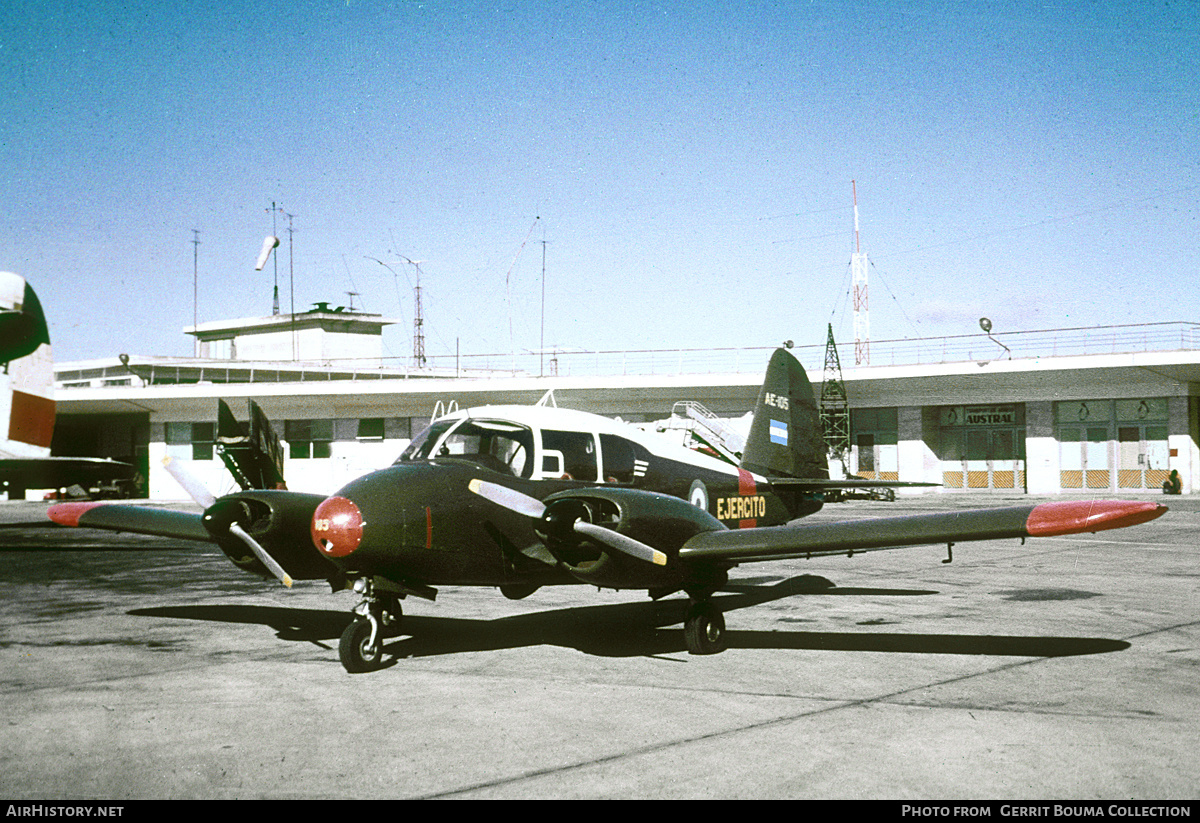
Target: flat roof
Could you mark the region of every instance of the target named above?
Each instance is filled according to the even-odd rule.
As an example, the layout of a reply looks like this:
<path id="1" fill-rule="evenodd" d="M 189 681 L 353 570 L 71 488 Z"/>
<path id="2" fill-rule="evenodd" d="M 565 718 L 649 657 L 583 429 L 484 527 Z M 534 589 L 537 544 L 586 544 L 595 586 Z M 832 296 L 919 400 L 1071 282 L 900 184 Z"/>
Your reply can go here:
<path id="1" fill-rule="evenodd" d="M 399 320 L 386 318 L 381 315 L 356 312 L 349 310 L 315 310 L 293 314 L 283 314 L 252 318 L 231 319 L 206 322 L 183 328 L 184 333 L 203 339 L 228 336 L 232 334 L 256 334 L 286 330 L 318 327 L 346 332 L 379 333 L 384 326 L 395 324 Z"/>
<path id="2" fill-rule="evenodd" d="M 61 414 L 92 414 L 141 411 L 171 419 L 206 418 L 214 399 L 254 398 L 273 418 L 415 416 L 414 408 L 431 411 L 436 401 L 456 401 L 460 408 L 506 403 L 533 404 L 553 388 L 559 406 L 604 414 L 668 412 L 675 401 L 695 400 L 722 414 L 748 411 L 754 404 L 767 362 L 764 356 L 760 371 L 742 373 L 573 376 L 410 377 L 397 379 L 325 380 L 287 383 L 205 383 L 64 388 L 55 393 Z M 1185 350 L 894 366 L 863 366 L 843 370 L 850 407 L 927 406 L 997 402 L 1200 395 L 1200 351 Z M 808 372 L 818 392 L 822 375 Z"/>

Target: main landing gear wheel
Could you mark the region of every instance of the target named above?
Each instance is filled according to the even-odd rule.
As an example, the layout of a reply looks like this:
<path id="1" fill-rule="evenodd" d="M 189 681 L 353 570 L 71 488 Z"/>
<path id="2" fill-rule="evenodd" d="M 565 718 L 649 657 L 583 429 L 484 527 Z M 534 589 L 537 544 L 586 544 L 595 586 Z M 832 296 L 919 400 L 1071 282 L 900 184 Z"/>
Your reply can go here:
<path id="1" fill-rule="evenodd" d="M 374 631 L 372 621 L 365 619 L 357 619 L 349 624 L 341 636 L 339 644 L 339 657 L 345 669 L 351 673 L 369 672 L 379 668 L 382 660 L 382 643 L 381 632 Z"/>
<path id="2" fill-rule="evenodd" d="M 689 608 L 684 625 L 686 647 L 689 653 L 695 655 L 703 655 L 719 653 L 726 648 L 725 637 L 725 624 L 723 613 L 709 601 L 694 602 Z"/>

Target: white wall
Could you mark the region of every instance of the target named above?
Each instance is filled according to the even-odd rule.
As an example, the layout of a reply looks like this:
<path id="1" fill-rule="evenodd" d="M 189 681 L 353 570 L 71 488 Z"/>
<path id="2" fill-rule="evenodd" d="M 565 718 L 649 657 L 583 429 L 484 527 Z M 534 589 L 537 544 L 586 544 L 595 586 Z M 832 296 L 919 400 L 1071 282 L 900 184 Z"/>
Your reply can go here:
<path id="1" fill-rule="evenodd" d="M 285 453 L 284 474 L 289 490 L 319 494 L 331 494 L 358 477 L 391 464 L 411 441 L 405 439 L 374 441 L 336 441 L 331 444 L 332 457 L 312 459 L 289 459 L 287 444 L 283 444 Z M 170 456 L 177 460 L 211 492 L 218 496 L 236 491 L 238 487 L 219 456 L 215 454 L 211 460 L 193 460 L 191 445 L 168 445 L 162 442 L 150 442 L 149 447 L 150 464 L 149 497 L 156 500 L 190 500 L 187 494 L 163 466 L 163 457 Z"/>

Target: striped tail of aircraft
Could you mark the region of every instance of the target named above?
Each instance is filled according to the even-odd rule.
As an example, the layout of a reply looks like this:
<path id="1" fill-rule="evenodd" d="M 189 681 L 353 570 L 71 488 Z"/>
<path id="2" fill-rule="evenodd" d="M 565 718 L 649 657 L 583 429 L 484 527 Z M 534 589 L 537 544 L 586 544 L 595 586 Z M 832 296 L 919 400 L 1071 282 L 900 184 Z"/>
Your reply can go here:
<path id="1" fill-rule="evenodd" d="M 53 397 L 53 361 L 47 324 L 41 305 L 34 291 L 23 278 L 10 272 L 0 272 L 0 361 L 4 367 L 0 395 L 0 420 L 4 436 L 0 443 L 0 458 L 32 458 L 49 456 L 55 417 L 55 403 Z"/>
<path id="2" fill-rule="evenodd" d="M 63 488 L 71 485 L 132 478 L 134 467 L 116 461 L 94 458 L 52 457 L 51 450 L 56 414 L 54 395 L 54 365 L 47 322 L 40 302 L 32 287 L 20 276 L 10 272 L 0 272 L 0 436 L 0 487 L 10 499 L 23 499 L 27 490 L 33 488 Z"/>

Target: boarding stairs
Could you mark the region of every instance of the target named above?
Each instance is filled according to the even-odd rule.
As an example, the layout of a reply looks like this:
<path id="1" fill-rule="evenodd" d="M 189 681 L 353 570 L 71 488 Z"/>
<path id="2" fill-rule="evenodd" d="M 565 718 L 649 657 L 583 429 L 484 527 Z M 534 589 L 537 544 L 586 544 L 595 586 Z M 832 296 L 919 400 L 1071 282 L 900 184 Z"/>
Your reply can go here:
<path id="1" fill-rule="evenodd" d="M 724 420 L 718 417 L 701 404 L 694 401 L 678 401 L 673 405 L 671 418 L 667 423 L 667 428 L 684 430 L 686 438 L 692 442 L 684 442 L 690 448 L 702 451 L 708 451 L 735 465 L 739 463 L 744 446 L 744 437 Z"/>

